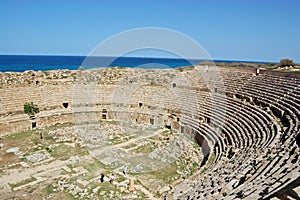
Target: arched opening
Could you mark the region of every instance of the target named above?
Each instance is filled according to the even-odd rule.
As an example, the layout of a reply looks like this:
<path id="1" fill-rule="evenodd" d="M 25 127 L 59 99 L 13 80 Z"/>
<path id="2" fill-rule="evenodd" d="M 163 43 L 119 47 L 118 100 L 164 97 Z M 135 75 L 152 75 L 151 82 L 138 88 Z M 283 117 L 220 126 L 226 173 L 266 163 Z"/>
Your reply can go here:
<path id="1" fill-rule="evenodd" d="M 31 127 L 32 129 L 37 127 L 37 123 L 36 122 L 32 122 Z"/>
<path id="2" fill-rule="evenodd" d="M 154 125 L 154 118 L 150 118 L 150 124 L 153 125 Z"/>
<path id="3" fill-rule="evenodd" d="M 65 102 L 62 104 L 64 108 L 68 108 L 69 104 L 68 102 Z"/>
<path id="4" fill-rule="evenodd" d="M 107 109 L 102 109 L 102 119 L 105 120 L 107 119 Z"/>

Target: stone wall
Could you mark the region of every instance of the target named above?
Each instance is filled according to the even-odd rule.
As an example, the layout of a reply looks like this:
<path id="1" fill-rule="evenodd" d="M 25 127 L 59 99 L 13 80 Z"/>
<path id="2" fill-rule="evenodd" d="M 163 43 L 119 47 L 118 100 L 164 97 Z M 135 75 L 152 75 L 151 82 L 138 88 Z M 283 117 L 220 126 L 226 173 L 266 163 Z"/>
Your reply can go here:
<path id="1" fill-rule="evenodd" d="M 296 78 L 300 78 L 300 73 L 298 72 L 286 72 L 282 71 L 266 70 L 260 70 L 260 74 L 270 75 L 274 76 L 285 77 Z"/>
<path id="2" fill-rule="evenodd" d="M 199 66 L 196 72 L 191 68 L 178 70 L 174 69 L 161 70 L 143 69 L 122 69 L 114 68 L 82 71 L 77 73 L 64 71 L 44 72 L 26 72 L 22 78 L 22 73 L 0 73 L 0 135 L 30 129 L 32 121 L 37 123 L 37 128 L 63 122 L 84 123 L 96 123 L 100 120 L 117 120 L 150 125 L 162 126 L 178 130 L 196 140 L 201 146 L 205 158 L 201 166 L 206 167 L 193 181 L 194 187 L 188 182 L 189 191 L 179 192 L 179 198 L 175 195 L 170 199 L 186 199 L 192 197 L 205 199 L 212 197 L 219 199 L 227 195 L 231 200 L 239 197 L 255 199 L 268 198 L 285 187 L 284 183 L 291 183 L 299 177 L 299 147 L 295 141 L 299 132 L 300 95 L 299 88 L 300 80 L 298 74 L 263 70 L 257 75 L 254 70 L 226 68 L 203 70 Z M 23 113 L 23 106 L 24 102 L 32 102 L 38 105 L 41 110 L 31 121 L 28 116 Z M 285 116 L 276 116 L 277 111 Z M 36 82 L 38 76 L 39 82 Z"/>

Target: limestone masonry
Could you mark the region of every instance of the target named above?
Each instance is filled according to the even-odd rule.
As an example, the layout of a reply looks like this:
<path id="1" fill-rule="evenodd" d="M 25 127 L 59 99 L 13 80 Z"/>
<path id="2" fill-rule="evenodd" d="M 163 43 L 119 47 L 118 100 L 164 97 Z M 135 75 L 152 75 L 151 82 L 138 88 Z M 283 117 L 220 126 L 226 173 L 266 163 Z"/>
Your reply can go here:
<path id="1" fill-rule="evenodd" d="M 145 198 L 188 199 L 273 199 L 300 198 L 300 172 L 299 159 L 300 148 L 300 76 L 294 73 L 289 73 L 250 69 L 200 66 L 172 69 L 154 69 L 122 68 L 116 67 L 101 69 L 80 70 L 28 71 L 21 73 L 10 72 L 0 73 L 0 137 L 4 138 L 19 132 L 31 130 L 39 130 L 59 124 L 72 123 L 71 127 L 63 127 L 51 130 L 48 134 L 59 143 L 48 146 L 47 151 L 57 148 L 60 142 L 70 141 L 70 144 L 85 146 L 93 156 L 106 165 L 115 165 L 119 171 L 124 168 L 114 163 L 130 163 L 122 176 L 127 177 L 127 169 L 129 175 L 141 173 L 148 169 L 159 171 L 164 163 L 171 163 L 178 158 L 185 157 L 186 161 L 177 160 L 177 165 L 183 165 L 184 170 L 176 172 L 183 178 L 164 185 L 155 185 L 155 178 L 147 180 L 150 186 L 143 187 L 143 176 L 139 175 L 133 178 L 141 180 L 141 184 L 133 179 L 128 179 L 129 189 L 127 193 Z M 67 179 L 59 179 L 56 191 L 68 191 L 76 196 L 96 199 L 97 194 L 118 199 L 122 198 L 122 191 L 118 194 L 101 191 L 101 186 L 93 188 L 89 185 L 93 179 L 77 181 L 67 184 Z M 35 166 L 39 163 L 48 162 L 52 155 L 38 151 L 29 155 L 22 155 L 28 162 L 24 164 Z M 40 112 L 33 117 L 23 113 L 23 104 L 31 101 L 39 107 Z M 66 167 L 67 174 L 89 174 L 82 168 L 70 169 Z M 41 176 L 28 181 L 38 184 L 48 181 Z M 158 160 L 156 165 L 147 160 L 140 153 L 149 153 L 147 158 Z M 107 144 L 107 140 L 116 145 L 99 149 L 99 144 Z M 83 157 L 78 156 L 72 164 L 83 162 Z M 75 188 L 90 188 L 91 194 L 83 189 L 75 192 Z M 124 154 L 116 149 L 115 146 L 126 149 Z M 115 184 L 120 187 L 121 179 L 115 178 Z M 144 131 L 143 137 L 138 136 L 138 130 Z M 188 136 L 197 146 L 187 139 L 178 139 Z M 14 185 L 15 190 L 22 191 L 19 185 Z M 135 141 L 135 147 L 130 146 L 130 141 Z M 1 175 L 0 180 L 5 181 L 5 175 Z M 130 149 L 135 149 L 135 153 L 130 154 Z M 10 154 L 20 155 L 18 151 Z M 134 137 L 128 133 L 137 133 Z M 157 141 L 156 134 L 160 137 Z M 37 143 L 35 148 L 39 148 Z M 62 166 L 64 161 L 60 161 Z"/>

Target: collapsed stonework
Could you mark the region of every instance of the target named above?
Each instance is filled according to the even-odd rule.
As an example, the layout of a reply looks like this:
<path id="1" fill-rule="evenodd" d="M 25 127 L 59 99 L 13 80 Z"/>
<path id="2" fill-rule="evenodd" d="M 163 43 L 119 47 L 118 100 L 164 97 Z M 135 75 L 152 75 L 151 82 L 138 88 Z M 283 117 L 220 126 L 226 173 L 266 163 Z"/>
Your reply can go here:
<path id="1" fill-rule="evenodd" d="M 109 68 L 78 71 L 60 70 L 41 72 L 30 71 L 23 73 L 0 73 L 0 132 L 2 136 L 29 129 L 34 122 L 37 128 L 48 126 L 58 123 L 71 122 L 75 124 L 72 137 L 80 136 L 90 145 L 96 144 L 107 139 L 113 140 L 116 135 L 120 136 L 126 132 L 124 129 L 111 127 L 102 127 L 107 138 L 96 137 L 100 121 L 115 121 L 129 124 L 135 129 L 145 130 L 150 127 L 156 127 L 165 128 L 188 136 L 197 142 L 202 155 L 198 170 L 190 177 L 166 192 L 166 198 L 173 199 L 184 199 L 193 198 L 206 199 L 239 198 L 266 199 L 282 195 L 282 191 L 290 191 L 299 185 L 300 170 L 299 165 L 299 140 L 300 128 L 299 124 L 300 114 L 300 78 L 294 75 L 259 72 L 252 70 L 229 68 L 215 68 L 207 70 L 205 66 L 197 66 L 193 68 L 179 69 L 151 69 Z M 31 119 L 22 112 L 24 102 L 33 102 L 39 106 L 40 110 L 35 119 Z M 125 141 L 129 139 L 126 135 L 121 137 Z M 184 143 L 178 145 L 184 147 Z"/>

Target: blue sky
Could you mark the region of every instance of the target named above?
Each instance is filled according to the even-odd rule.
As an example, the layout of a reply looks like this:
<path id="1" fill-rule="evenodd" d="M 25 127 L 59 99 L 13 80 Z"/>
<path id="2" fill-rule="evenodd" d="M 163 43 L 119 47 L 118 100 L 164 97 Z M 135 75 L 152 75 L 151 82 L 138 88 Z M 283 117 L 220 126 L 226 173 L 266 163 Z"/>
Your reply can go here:
<path id="1" fill-rule="evenodd" d="M 278 61 L 282 58 L 289 58 L 300 63 L 300 1 L 296 0 L 205 0 L 101 0 L 54 0 L 50 1 L 38 0 L 1 0 L 0 7 L 0 54 L 31 54 L 54 55 L 86 55 L 97 45 L 113 35 L 129 29 L 144 27 L 160 27 L 172 29 L 184 33 L 201 44 L 214 59 L 269 61 Z"/>

